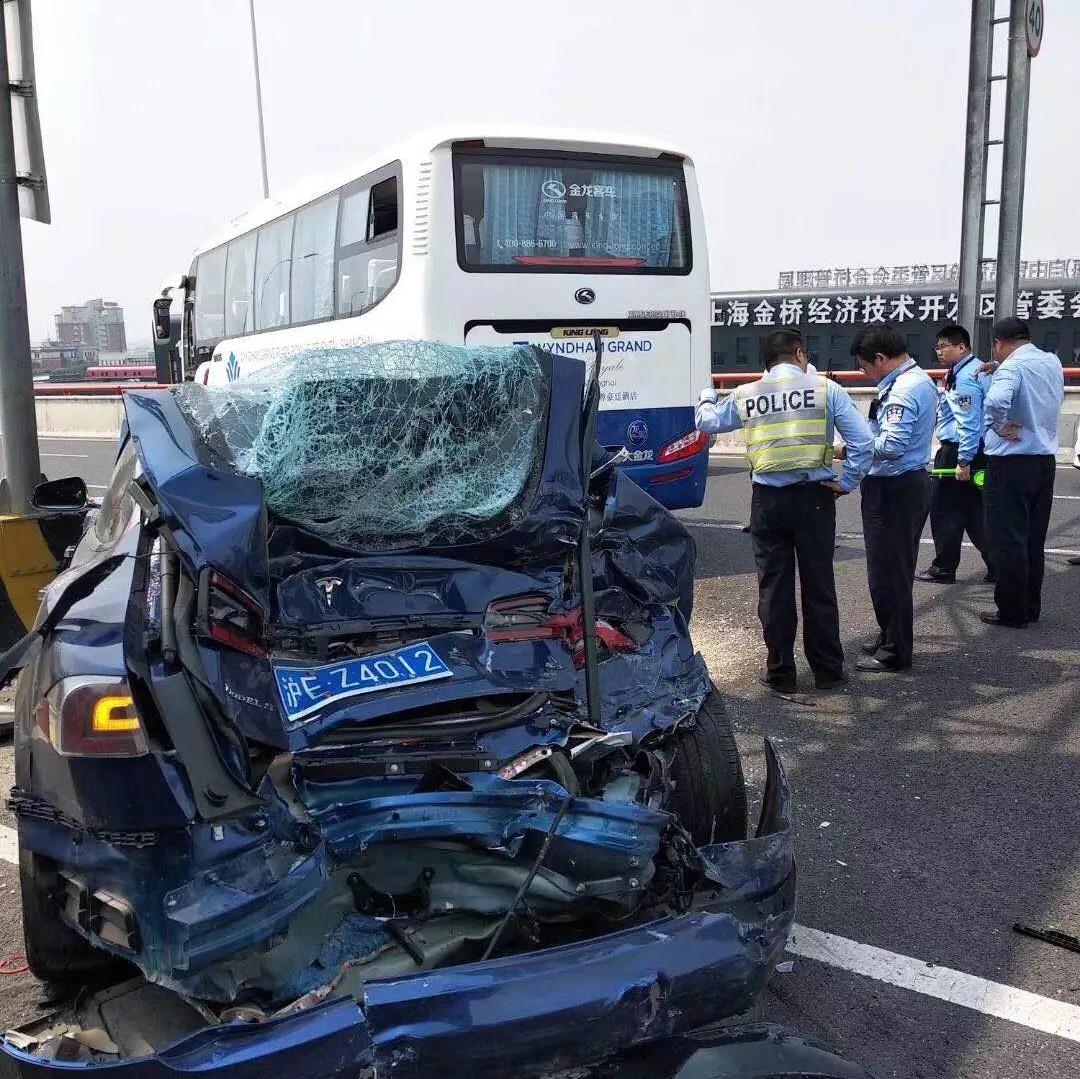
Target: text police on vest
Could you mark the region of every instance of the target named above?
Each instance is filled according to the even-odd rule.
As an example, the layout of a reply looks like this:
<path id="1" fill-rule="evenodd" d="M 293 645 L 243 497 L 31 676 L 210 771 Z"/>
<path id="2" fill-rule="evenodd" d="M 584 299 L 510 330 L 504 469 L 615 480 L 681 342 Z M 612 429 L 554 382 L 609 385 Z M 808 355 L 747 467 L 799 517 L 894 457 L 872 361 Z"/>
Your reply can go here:
<path id="1" fill-rule="evenodd" d="M 816 389 L 806 389 L 767 394 L 745 400 L 747 417 L 754 414 L 763 415 L 776 412 L 783 412 L 805 408 L 810 409 L 816 408 Z"/>

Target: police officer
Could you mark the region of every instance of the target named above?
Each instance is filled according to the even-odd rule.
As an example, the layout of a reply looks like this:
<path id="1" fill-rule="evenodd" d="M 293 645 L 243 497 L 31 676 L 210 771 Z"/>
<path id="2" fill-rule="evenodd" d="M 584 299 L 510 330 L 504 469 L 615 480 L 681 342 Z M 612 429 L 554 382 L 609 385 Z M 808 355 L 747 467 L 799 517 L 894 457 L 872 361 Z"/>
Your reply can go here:
<path id="1" fill-rule="evenodd" d="M 995 590 L 996 611 L 981 612 L 980 619 L 989 624 L 1019 628 L 1039 620 L 1044 566 L 1044 545 L 1051 513 L 1059 436 L 1059 419 L 1064 397 L 1064 377 L 1059 357 L 1033 346 L 1027 323 L 1011 316 L 994 324 L 992 331 L 994 359 L 998 364 L 985 400 L 987 471 L 986 502 L 991 556 L 998 575 Z"/>
<path id="2" fill-rule="evenodd" d="M 954 476 L 931 479 L 930 523 L 936 551 L 935 558 L 927 569 L 915 576 L 918 580 L 943 584 L 953 583 L 960 562 L 963 537 L 965 530 L 987 564 L 985 581 L 992 582 L 994 577 L 984 542 L 984 509 L 981 489 L 972 482 L 972 474 L 985 467 L 983 401 L 989 378 L 980 374 L 982 364 L 972 353 L 969 332 L 960 325 L 948 325 L 938 333 L 935 350 L 939 361 L 948 369 L 937 403 L 936 437 L 940 445 L 934 460 L 934 470 L 953 469 Z"/>
<path id="3" fill-rule="evenodd" d="M 756 382 L 739 387 L 719 404 L 713 388 L 703 389 L 696 416 L 698 430 L 717 434 L 743 428 L 752 481 L 750 529 L 759 582 L 759 615 L 769 658 L 760 681 L 778 692 L 792 693 L 797 688 L 794 649 L 797 627 L 795 572 L 798 563 L 804 619 L 804 649 L 818 689 L 831 689 L 846 683 L 833 569 L 836 498 L 856 488 L 870 464 L 873 440 L 870 430 L 843 387 L 819 375 L 807 373 L 808 360 L 801 334 L 793 329 L 773 332 L 763 343 L 764 376 Z M 834 427 L 847 443 L 847 459 L 841 476 L 832 469 Z"/>
<path id="4" fill-rule="evenodd" d="M 856 670 L 881 673 L 911 668 L 913 651 L 913 582 L 920 537 L 930 509 L 930 479 L 925 470 L 930 456 L 937 411 L 937 390 L 932 380 L 907 353 L 904 337 L 890 324 L 859 331 L 850 349 L 859 367 L 879 388 L 870 410 L 870 425 L 874 435 L 873 463 L 862 485 L 862 514 L 869 587 L 879 632 L 876 639 L 861 646 L 865 655 L 856 663 Z"/>

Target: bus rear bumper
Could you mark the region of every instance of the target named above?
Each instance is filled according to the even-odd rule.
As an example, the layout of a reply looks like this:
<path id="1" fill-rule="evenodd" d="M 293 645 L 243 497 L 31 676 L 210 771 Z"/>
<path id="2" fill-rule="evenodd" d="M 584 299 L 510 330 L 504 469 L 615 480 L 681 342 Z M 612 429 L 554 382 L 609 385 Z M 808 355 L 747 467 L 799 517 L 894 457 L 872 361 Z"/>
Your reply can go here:
<path id="1" fill-rule="evenodd" d="M 707 446 L 704 450 L 687 459 L 673 463 L 633 465 L 622 466 L 629 476 L 655 499 L 669 509 L 691 508 L 700 506 L 703 502 L 708 474 L 709 455 Z"/>

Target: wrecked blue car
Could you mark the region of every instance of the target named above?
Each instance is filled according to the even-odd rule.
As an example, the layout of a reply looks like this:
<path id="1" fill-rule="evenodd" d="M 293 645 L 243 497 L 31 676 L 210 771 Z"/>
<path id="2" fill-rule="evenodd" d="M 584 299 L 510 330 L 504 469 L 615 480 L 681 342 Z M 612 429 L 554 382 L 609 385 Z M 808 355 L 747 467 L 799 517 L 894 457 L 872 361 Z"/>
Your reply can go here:
<path id="1" fill-rule="evenodd" d="M 56 1013 L 3 1039 L 0 1074 L 35 1076 L 76 1065 L 135 1079 L 191 1073 L 236 1076 L 530 1076 L 582 1066 L 746 1010 L 784 949 L 794 910 L 795 878 L 786 778 L 771 744 L 757 835 L 747 838 L 747 796 L 733 733 L 689 633 L 695 545 L 681 524 L 594 446 L 596 383 L 580 362 L 529 348 L 464 349 L 416 341 L 288 356 L 226 389 L 192 385 L 125 393 L 126 423 L 113 478 L 67 568 L 47 590 L 36 629 L 19 650 L 15 789 L 27 962 L 61 1002 Z"/>

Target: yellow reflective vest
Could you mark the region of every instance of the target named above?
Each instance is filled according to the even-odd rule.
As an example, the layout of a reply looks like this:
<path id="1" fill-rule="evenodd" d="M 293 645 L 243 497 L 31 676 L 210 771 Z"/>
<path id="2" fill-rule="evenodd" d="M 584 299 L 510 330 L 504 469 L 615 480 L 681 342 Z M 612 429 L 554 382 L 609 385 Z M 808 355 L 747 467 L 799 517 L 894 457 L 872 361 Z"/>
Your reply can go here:
<path id="1" fill-rule="evenodd" d="M 823 376 L 801 374 L 797 376 L 763 380 L 738 387 L 735 393 L 745 436 L 746 454 L 752 471 L 756 473 L 807 471 L 832 465 L 833 444 L 827 436 L 829 419 L 827 381 Z"/>

